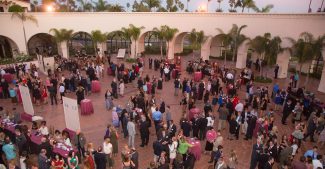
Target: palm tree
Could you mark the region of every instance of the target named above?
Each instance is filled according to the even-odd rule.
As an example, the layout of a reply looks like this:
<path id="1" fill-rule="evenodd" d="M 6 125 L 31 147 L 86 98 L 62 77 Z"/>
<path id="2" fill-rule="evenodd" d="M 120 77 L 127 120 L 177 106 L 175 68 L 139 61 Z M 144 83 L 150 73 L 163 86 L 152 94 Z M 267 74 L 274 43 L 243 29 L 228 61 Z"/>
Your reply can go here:
<path id="1" fill-rule="evenodd" d="M 128 13 L 129 11 L 130 6 L 131 6 L 129 2 L 128 1 L 126 5 L 127 9 Z"/>
<path id="2" fill-rule="evenodd" d="M 315 55 L 314 47 L 313 42 L 314 42 L 314 38 L 312 34 L 308 32 L 303 32 L 302 34 L 301 32 L 299 39 L 297 40 L 292 39 L 294 38 L 286 38 L 291 42 L 292 46 L 290 49 L 291 56 L 297 59 L 299 66 L 299 76 L 301 76 L 302 71 L 302 67 L 304 63 L 313 59 Z M 308 76 L 309 74 L 309 70 L 308 70 L 307 74 Z M 299 80 L 298 82 L 298 87 L 299 85 Z"/>
<path id="3" fill-rule="evenodd" d="M 262 59 L 266 65 L 267 66 L 273 66 L 276 62 L 278 54 L 282 52 L 283 50 L 283 48 L 281 46 L 282 39 L 278 36 L 272 38 L 270 33 L 266 33 L 262 36 L 257 36 L 252 40 L 250 42 L 251 47 L 254 51 L 255 52 L 259 54 L 259 59 Z M 261 66 L 260 71 L 260 75 L 262 78 L 263 74 L 263 67 L 265 66 Z M 266 76 L 267 78 L 267 73 Z"/>
<path id="4" fill-rule="evenodd" d="M 165 25 L 163 29 L 165 30 L 165 34 L 164 37 L 167 43 L 166 50 L 166 54 L 168 57 L 170 43 L 176 34 L 179 30 L 176 28 L 172 28 L 166 25 Z"/>
<path id="5" fill-rule="evenodd" d="M 108 7 L 108 11 L 111 12 L 125 12 L 124 7 L 118 4 L 114 4 L 116 5 L 109 5 Z"/>
<path id="6" fill-rule="evenodd" d="M 248 13 L 250 8 L 254 8 L 256 7 L 255 2 L 254 0 L 238 0 L 236 6 L 237 8 L 237 6 L 242 7 L 242 11 L 243 13 L 246 7 L 248 9 Z"/>
<path id="7" fill-rule="evenodd" d="M 53 35 L 56 41 L 59 45 L 60 46 L 60 50 L 59 50 L 61 54 L 64 58 L 68 58 L 68 51 L 69 51 L 67 43 L 72 37 L 73 33 L 73 30 L 61 29 L 59 29 L 53 28 L 48 31 L 51 33 L 53 33 Z"/>
<path id="8" fill-rule="evenodd" d="M 230 7 L 229 12 L 234 12 L 237 11 L 233 8 L 236 6 L 236 0 L 229 0 L 229 5 Z"/>
<path id="9" fill-rule="evenodd" d="M 230 30 L 227 34 L 223 32 L 224 31 L 218 28 L 217 29 L 222 37 L 224 37 L 228 40 L 231 39 L 230 45 L 232 50 L 233 55 L 232 60 L 233 61 L 235 61 L 237 56 L 237 52 L 239 45 L 243 43 L 247 38 L 245 35 L 241 34 L 242 30 L 247 27 L 247 25 L 243 25 L 239 27 L 238 26 L 237 24 L 233 24 L 232 28 Z M 223 45 L 227 45 L 229 44 L 225 44 Z"/>
<path id="10" fill-rule="evenodd" d="M 94 42 L 94 48 L 96 52 L 97 55 L 97 50 L 100 46 L 100 48 L 101 56 L 104 48 L 105 43 L 103 42 L 106 42 L 107 38 L 107 33 L 103 33 L 99 30 L 95 30 L 91 32 L 92 39 Z"/>
<path id="11" fill-rule="evenodd" d="M 274 5 L 270 4 L 268 5 L 267 5 L 264 7 L 260 9 L 257 7 L 256 6 L 252 8 L 255 12 L 260 13 L 268 13 L 273 9 Z"/>
<path id="12" fill-rule="evenodd" d="M 91 11 L 92 7 L 93 7 L 91 3 L 90 3 L 86 0 L 77 0 L 77 2 L 79 2 L 81 7 L 81 11 L 84 11 L 82 12 L 87 11 Z"/>
<path id="13" fill-rule="evenodd" d="M 147 5 L 147 6 L 150 10 L 152 13 L 152 8 L 156 8 L 154 7 L 159 8 L 160 6 L 160 1 L 158 0 L 143 0 L 140 2 L 142 2 Z"/>
<path id="14" fill-rule="evenodd" d="M 137 39 L 138 40 L 142 29 L 146 28 L 142 26 L 141 27 L 137 27 L 132 24 L 130 24 L 128 29 L 129 29 L 130 36 L 133 41 L 134 39 L 135 45 L 135 53 L 134 57 L 138 56 L 137 55 L 137 45 L 136 47 L 137 43 Z"/>
<path id="15" fill-rule="evenodd" d="M 165 37 L 165 31 L 164 26 L 161 26 L 160 29 L 155 27 L 153 30 L 153 34 L 159 39 L 160 43 L 160 47 L 161 59 L 163 56 L 163 41 Z"/>
<path id="16" fill-rule="evenodd" d="M 199 54 L 201 49 L 201 48 L 203 41 L 204 43 L 205 37 L 204 32 L 202 31 L 196 31 L 196 29 L 192 29 L 192 30 L 189 35 L 189 40 L 191 43 L 191 45 L 190 45 L 193 50 L 193 59 L 194 57 L 194 53 L 195 53 L 194 51 L 199 50 Z"/>
<path id="17" fill-rule="evenodd" d="M 109 5 L 106 1 L 102 0 L 98 0 L 98 2 L 94 2 L 94 5 L 96 12 L 107 11 L 109 7 Z"/>
<path id="18" fill-rule="evenodd" d="M 16 12 L 12 13 L 11 19 L 15 18 L 16 16 L 21 22 L 23 27 L 21 28 L 23 28 L 24 40 L 26 48 L 26 52 L 28 52 L 27 40 L 26 36 L 25 25 L 24 23 L 27 21 L 30 21 L 34 23 L 38 26 L 38 22 L 36 18 L 32 15 L 29 15 L 25 12 Z"/>
<path id="19" fill-rule="evenodd" d="M 128 28 L 123 27 L 122 29 L 121 27 L 121 37 L 122 35 L 125 39 L 131 41 L 129 42 L 133 42 L 131 40 L 132 37 L 131 36 L 131 30 L 132 29 Z M 128 56 L 132 55 L 131 54 L 131 52 L 130 47 L 131 43 L 129 43 L 128 48 Z"/>

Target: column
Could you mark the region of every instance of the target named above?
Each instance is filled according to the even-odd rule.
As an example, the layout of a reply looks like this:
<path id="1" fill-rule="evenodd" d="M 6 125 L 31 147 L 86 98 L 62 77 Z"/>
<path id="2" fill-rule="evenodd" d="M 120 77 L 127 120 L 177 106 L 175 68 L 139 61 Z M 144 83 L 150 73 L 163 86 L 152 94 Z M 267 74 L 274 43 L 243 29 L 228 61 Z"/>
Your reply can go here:
<path id="1" fill-rule="evenodd" d="M 247 53 L 248 49 L 248 45 L 249 41 L 247 40 L 245 41 L 238 47 L 237 54 L 236 68 L 241 69 L 245 68 L 246 67 Z"/>
<path id="2" fill-rule="evenodd" d="M 325 66 L 323 66 L 322 75 L 320 81 L 320 83 L 318 89 L 319 92 L 325 93 Z M 324 48 L 322 52 L 323 60 L 325 60 L 325 50 Z"/>
<path id="3" fill-rule="evenodd" d="M 204 60 L 209 60 L 210 53 L 210 49 L 212 38 L 213 37 L 208 37 L 204 43 L 202 44 L 201 49 L 201 58 Z"/>
<path id="4" fill-rule="evenodd" d="M 167 56 L 169 57 L 167 57 L 169 60 L 174 59 L 175 47 L 176 36 L 169 42 L 168 49 L 168 55 Z"/>
<path id="5" fill-rule="evenodd" d="M 68 45 L 67 41 L 64 41 L 60 43 L 60 44 L 62 55 L 63 58 L 67 58 L 68 60 L 69 56 L 68 46 L 66 45 Z"/>
<path id="6" fill-rule="evenodd" d="M 135 58 L 136 54 L 136 50 L 135 41 L 133 40 L 131 40 L 131 46 L 130 44 L 131 48 L 131 53 L 130 58 Z"/>
<path id="7" fill-rule="evenodd" d="M 276 63 L 280 66 L 279 67 L 278 78 L 287 78 L 288 71 L 288 67 L 290 56 L 290 52 L 288 50 L 284 50 L 284 51 L 278 54 Z"/>

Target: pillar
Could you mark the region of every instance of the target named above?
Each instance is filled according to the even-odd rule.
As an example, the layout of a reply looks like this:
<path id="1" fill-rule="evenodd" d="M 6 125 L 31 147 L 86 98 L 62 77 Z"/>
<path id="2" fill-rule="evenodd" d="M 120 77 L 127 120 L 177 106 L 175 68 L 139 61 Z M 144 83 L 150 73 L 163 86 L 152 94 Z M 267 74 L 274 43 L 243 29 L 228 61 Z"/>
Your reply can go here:
<path id="1" fill-rule="evenodd" d="M 101 59 L 104 55 L 104 51 L 106 50 L 106 42 L 100 42 L 102 43 L 97 43 L 97 47 L 99 49 L 98 53 Z M 97 53 L 97 48 L 96 50 Z"/>
<path id="2" fill-rule="evenodd" d="M 174 59 L 175 49 L 176 36 L 174 36 L 174 38 L 169 42 L 168 49 L 168 55 L 167 56 L 169 57 L 167 57 L 170 61 L 170 59 Z"/>
<path id="3" fill-rule="evenodd" d="M 241 69 L 245 68 L 246 67 L 247 53 L 248 49 L 248 45 L 249 41 L 247 40 L 245 41 L 238 47 L 237 54 L 236 68 Z"/>
<path id="4" fill-rule="evenodd" d="M 130 58 L 135 58 L 135 53 L 136 55 L 135 48 L 135 41 L 133 40 L 131 40 L 131 54 Z M 137 46 L 139 46 L 138 44 Z"/>
<path id="5" fill-rule="evenodd" d="M 60 43 L 60 45 L 62 57 L 68 59 L 69 57 L 68 45 L 67 41 L 64 41 Z"/>
<path id="6" fill-rule="evenodd" d="M 322 74 L 321 77 L 320 82 L 318 87 L 318 91 L 324 93 L 325 93 L 325 66 L 323 66 Z M 323 60 L 325 60 L 325 50 L 324 48 L 322 52 Z"/>
<path id="7" fill-rule="evenodd" d="M 284 50 L 284 51 L 278 54 L 276 63 L 280 66 L 279 67 L 278 78 L 287 78 L 288 70 L 289 61 L 290 57 L 290 52 L 288 50 Z"/>
<path id="8" fill-rule="evenodd" d="M 209 60 L 210 52 L 211 47 L 210 49 L 212 38 L 213 37 L 208 37 L 204 43 L 202 44 L 201 49 L 201 58 L 204 60 Z"/>

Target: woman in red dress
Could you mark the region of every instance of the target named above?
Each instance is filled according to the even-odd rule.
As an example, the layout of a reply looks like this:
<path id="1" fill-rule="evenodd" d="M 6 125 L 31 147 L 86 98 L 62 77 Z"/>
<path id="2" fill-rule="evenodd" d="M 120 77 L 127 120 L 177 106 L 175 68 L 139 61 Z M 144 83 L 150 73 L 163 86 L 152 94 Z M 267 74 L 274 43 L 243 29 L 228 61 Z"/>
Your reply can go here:
<path id="1" fill-rule="evenodd" d="M 84 168 L 85 169 L 95 169 L 95 163 L 93 158 L 91 154 L 89 153 L 91 152 L 86 152 L 85 155 L 84 162 L 83 160 Z"/>
<path id="2" fill-rule="evenodd" d="M 42 99 L 44 104 L 47 104 L 48 103 L 48 99 L 47 88 L 44 86 L 42 89 Z"/>
<path id="3" fill-rule="evenodd" d="M 54 158 L 52 162 L 51 161 L 51 166 L 56 169 L 64 169 L 64 161 L 61 156 L 60 157 L 57 153 L 55 156 L 55 160 Z"/>

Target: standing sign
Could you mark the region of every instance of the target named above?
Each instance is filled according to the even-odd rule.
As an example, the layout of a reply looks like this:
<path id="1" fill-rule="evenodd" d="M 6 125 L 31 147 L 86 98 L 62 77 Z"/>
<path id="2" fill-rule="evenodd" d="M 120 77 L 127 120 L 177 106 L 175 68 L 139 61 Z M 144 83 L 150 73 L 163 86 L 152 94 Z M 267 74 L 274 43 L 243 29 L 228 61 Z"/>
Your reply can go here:
<path id="1" fill-rule="evenodd" d="M 78 109 L 77 101 L 78 100 L 65 97 L 61 97 L 63 98 L 63 105 L 65 118 L 66 128 L 67 128 L 74 131 L 79 130 L 80 128 L 79 114 Z"/>
<path id="2" fill-rule="evenodd" d="M 30 93 L 28 87 L 27 87 L 20 85 L 19 84 L 19 88 L 22 100 L 23 106 L 25 113 L 30 114 L 28 115 L 34 116 L 34 112 L 33 105 L 31 99 Z"/>

